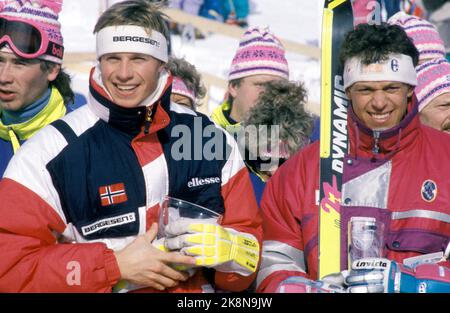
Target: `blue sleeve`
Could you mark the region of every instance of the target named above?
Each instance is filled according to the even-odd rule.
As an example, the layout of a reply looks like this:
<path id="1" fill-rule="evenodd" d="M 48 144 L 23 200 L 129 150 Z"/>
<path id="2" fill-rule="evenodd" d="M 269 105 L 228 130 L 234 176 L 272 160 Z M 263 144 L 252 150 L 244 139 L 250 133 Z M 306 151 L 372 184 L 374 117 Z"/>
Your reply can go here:
<path id="1" fill-rule="evenodd" d="M 69 113 L 82 106 L 86 104 L 87 103 L 87 99 L 86 98 L 83 94 L 75 92 L 74 95 L 75 95 L 74 99 L 74 103 L 68 104 L 67 107 L 67 113 Z"/>
<path id="2" fill-rule="evenodd" d="M 313 131 L 310 137 L 311 143 L 320 139 L 320 118 L 316 118 L 314 122 Z"/>
<path id="3" fill-rule="evenodd" d="M 220 19 L 222 22 L 224 11 L 224 5 L 222 1 L 220 0 L 205 0 L 203 4 L 200 9 L 199 15 L 210 19 L 217 20 L 220 15 Z"/>
<path id="4" fill-rule="evenodd" d="M 12 145 L 10 141 L 7 141 L 0 138 L 0 179 L 2 178 L 8 164 L 10 160 L 13 156 L 14 154 Z"/>
<path id="5" fill-rule="evenodd" d="M 247 0 L 233 0 L 234 5 L 236 12 L 236 18 L 239 19 L 246 19 L 249 13 L 249 1 Z"/>
<path id="6" fill-rule="evenodd" d="M 256 174 L 250 171 L 249 173 L 250 175 L 251 180 L 255 195 L 257 201 L 258 207 L 260 207 L 260 203 L 265 186 L 266 183 L 261 180 Z"/>

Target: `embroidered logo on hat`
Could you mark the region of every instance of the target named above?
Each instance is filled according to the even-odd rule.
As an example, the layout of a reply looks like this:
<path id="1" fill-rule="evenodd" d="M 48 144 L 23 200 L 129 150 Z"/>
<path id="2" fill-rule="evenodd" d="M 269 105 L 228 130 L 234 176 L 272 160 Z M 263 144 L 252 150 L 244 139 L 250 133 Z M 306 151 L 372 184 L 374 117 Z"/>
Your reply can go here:
<path id="1" fill-rule="evenodd" d="M 96 47 L 97 59 L 106 54 L 111 53 L 140 53 L 150 55 L 157 59 L 166 63 L 168 60 L 168 45 L 165 36 L 161 33 L 155 30 L 148 31 L 146 28 L 134 25 L 116 25 L 102 28 L 96 35 Z"/>
<path id="2" fill-rule="evenodd" d="M 416 70 L 414 66 L 412 58 L 408 55 L 391 53 L 385 60 L 380 60 L 369 64 L 365 64 L 360 56 L 355 56 L 350 58 L 345 61 L 344 70 L 344 89 L 346 89 L 356 82 L 365 81 L 392 81 L 401 82 L 413 86 L 417 86 Z"/>
<path id="3" fill-rule="evenodd" d="M 394 58 L 394 59 L 391 60 L 391 68 L 393 72 L 398 72 L 399 68 L 399 62 L 398 60 Z"/>
<path id="4" fill-rule="evenodd" d="M 154 39 L 138 36 L 113 36 L 113 42 L 121 41 L 124 42 L 128 41 L 131 42 L 141 42 L 156 46 L 156 47 L 160 47 L 161 43 L 156 40 L 152 40 Z"/>

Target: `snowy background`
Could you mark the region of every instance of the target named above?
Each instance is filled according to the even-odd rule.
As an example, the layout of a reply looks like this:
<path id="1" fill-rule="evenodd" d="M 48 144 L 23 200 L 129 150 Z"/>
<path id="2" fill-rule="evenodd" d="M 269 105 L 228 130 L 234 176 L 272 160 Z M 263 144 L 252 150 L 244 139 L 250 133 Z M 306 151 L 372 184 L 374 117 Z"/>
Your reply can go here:
<path id="1" fill-rule="evenodd" d="M 302 0 L 251 0 L 251 10 L 248 20 L 251 26 L 256 25 L 267 26 L 280 38 L 296 42 L 315 46 L 319 46 L 320 26 L 322 1 Z M 196 66 L 199 71 L 217 76 L 226 80 L 230 64 L 239 43 L 238 39 L 216 34 L 208 34 L 206 38 L 188 42 L 182 40 L 180 36 L 172 36 L 173 54 L 179 57 L 183 57 Z M 92 31 L 99 15 L 104 9 L 107 1 L 99 0 L 64 0 L 63 8 L 60 16 L 66 56 L 82 53 L 95 53 L 95 38 Z M 286 56 L 290 67 L 290 79 L 304 82 L 308 90 L 310 102 L 318 104 L 320 99 L 320 65 L 318 61 L 304 56 L 300 54 L 288 52 Z M 72 77 L 74 90 L 86 95 L 88 90 L 88 70 L 95 64 L 90 60 L 82 60 L 80 57 L 80 61 L 69 61 L 64 65 Z M 205 109 L 210 112 L 223 98 L 225 90 L 218 87 L 212 87 L 209 91 L 209 99 Z M 311 110 L 318 113 L 318 107 Z"/>

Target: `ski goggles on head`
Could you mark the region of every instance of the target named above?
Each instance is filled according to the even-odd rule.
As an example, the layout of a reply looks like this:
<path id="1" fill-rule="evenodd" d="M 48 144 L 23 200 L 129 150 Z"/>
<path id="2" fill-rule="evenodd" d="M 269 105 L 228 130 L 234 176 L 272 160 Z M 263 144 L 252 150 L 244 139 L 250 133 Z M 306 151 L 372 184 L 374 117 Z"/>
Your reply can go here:
<path id="1" fill-rule="evenodd" d="M 12 17 L 2 16 L 0 18 L 0 47 L 2 47 L 6 44 L 8 44 L 12 51 L 19 56 L 26 59 L 30 59 L 37 58 L 43 55 L 48 55 L 50 61 L 57 63 L 62 63 L 63 53 L 63 46 L 49 40 L 47 34 L 38 27 L 34 26 L 32 22 L 25 22 Z"/>

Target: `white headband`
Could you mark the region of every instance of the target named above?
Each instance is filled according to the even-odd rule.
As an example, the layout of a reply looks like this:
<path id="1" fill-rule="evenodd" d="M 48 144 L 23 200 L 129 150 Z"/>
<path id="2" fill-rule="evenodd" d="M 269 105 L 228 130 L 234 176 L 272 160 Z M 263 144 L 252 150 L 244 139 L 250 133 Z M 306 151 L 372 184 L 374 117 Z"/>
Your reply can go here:
<path id="1" fill-rule="evenodd" d="M 144 27 L 129 25 L 121 25 L 119 26 L 111 26 L 103 28 L 97 33 L 96 42 L 97 60 L 103 55 L 109 53 L 119 53 L 123 52 L 134 53 L 140 53 L 150 55 L 161 61 L 166 62 L 168 61 L 168 48 L 167 41 L 164 35 L 154 30 L 153 29 L 150 36 Z"/>
<path id="2" fill-rule="evenodd" d="M 346 89 L 356 82 L 365 81 L 392 81 L 405 83 L 413 86 L 417 86 L 417 80 L 415 68 L 411 57 L 403 54 L 391 54 L 386 60 L 366 65 L 362 63 L 361 58 L 357 57 L 352 57 L 345 62 L 344 71 L 344 89 Z"/>

